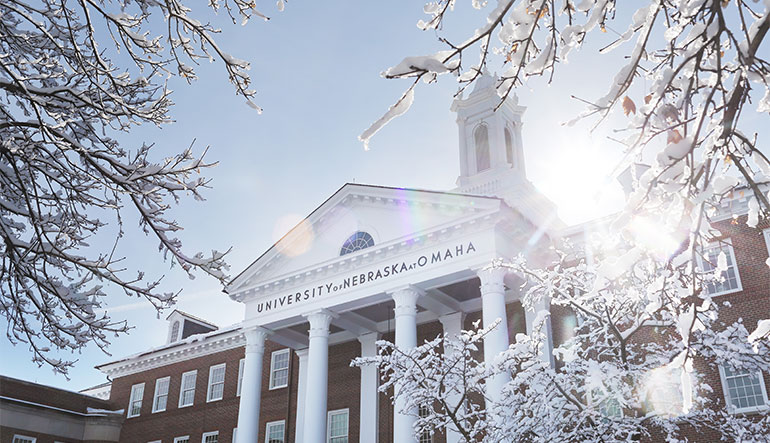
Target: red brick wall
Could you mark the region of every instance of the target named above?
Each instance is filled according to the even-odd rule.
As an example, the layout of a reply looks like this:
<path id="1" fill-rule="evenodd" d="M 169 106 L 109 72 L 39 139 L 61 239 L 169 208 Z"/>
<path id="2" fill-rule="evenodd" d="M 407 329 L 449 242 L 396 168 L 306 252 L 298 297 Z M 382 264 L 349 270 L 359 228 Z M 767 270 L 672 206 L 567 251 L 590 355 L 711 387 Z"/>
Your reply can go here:
<path id="1" fill-rule="evenodd" d="M 192 441 L 198 441 L 203 432 L 220 430 L 220 442 L 230 442 L 232 429 L 236 427 L 239 397 L 235 396 L 239 360 L 243 357 L 243 348 L 223 352 L 116 379 L 113 384 L 110 402 L 113 408 L 127 408 L 132 384 L 145 382 L 144 398 L 140 417 L 126 419 L 120 441 L 131 442 L 158 439 L 171 442 L 175 436 L 190 435 Z M 715 301 L 720 303 L 728 301 L 732 307 L 722 307 L 721 318 L 728 322 L 741 318 L 749 331 L 755 329 L 757 320 L 768 317 L 770 310 L 770 268 L 764 263 L 769 254 L 760 230 L 746 228 L 743 218 L 736 224 L 726 221 L 718 224 L 719 229 L 732 241 L 743 289 L 737 293 L 716 297 Z M 359 430 L 360 370 L 349 366 L 350 361 L 360 354 L 360 345 L 357 340 L 329 347 L 329 387 L 328 410 L 348 408 L 349 412 L 349 437 L 351 442 L 358 440 Z M 291 384 L 287 387 L 269 391 L 270 354 L 281 347 L 268 341 L 263 362 L 263 379 L 259 439 L 263 441 L 266 422 L 286 420 L 287 441 L 294 441 L 297 403 L 298 359 L 293 351 L 290 366 Z M 227 364 L 224 399 L 206 404 L 209 366 L 223 362 Z M 392 392 L 379 397 L 379 436 L 382 443 L 392 442 L 393 410 L 391 400 Z M 182 373 L 194 369 L 198 371 L 194 406 L 180 410 L 177 406 Z M 171 376 L 167 411 L 155 414 L 151 413 L 155 379 L 166 376 Z M 524 314 L 519 302 L 507 305 L 510 338 L 513 342 L 516 332 L 525 332 Z M 724 405 L 724 401 L 718 371 L 704 371 L 704 381 L 713 388 L 712 400 Z M 442 333 L 441 323 L 436 321 L 418 326 L 418 342 L 433 338 Z M 567 336 L 569 332 L 561 330 L 560 312 L 555 309 L 553 322 L 555 337 Z M 466 315 L 464 327 L 469 330 L 480 317 L 480 311 Z M 695 441 L 712 441 L 717 436 L 708 434 L 700 435 L 693 431 L 689 436 Z M 434 443 L 444 443 L 444 435 L 434 435 Z M 393 332 L 382 335 L 384 339 L 393 341 Z M 766 385 L 770 386 L 770 374 L 765 374 Z M 480 348 L 479 359 L 483 355 Z"/>

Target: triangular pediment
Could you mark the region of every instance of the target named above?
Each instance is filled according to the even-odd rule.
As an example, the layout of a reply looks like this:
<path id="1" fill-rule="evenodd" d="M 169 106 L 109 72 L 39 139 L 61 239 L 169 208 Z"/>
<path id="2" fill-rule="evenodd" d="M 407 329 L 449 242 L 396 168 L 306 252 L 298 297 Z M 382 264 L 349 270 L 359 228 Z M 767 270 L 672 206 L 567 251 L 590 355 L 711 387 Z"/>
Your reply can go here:
<path id="1" fill-rule="evenodd" d="M 502 201 L 496 197 L 476 196 L 453 193 L 355 184 L 349 184 L 343 186 L 301 222 L 257 259 L 228 285 L 227 292 L 232 295 L 244 289 L 280 278 L 309 271 L 340 260 L 367 254 L 369 249 L 400 243 L 427 232 L 446 229 L 475 217 L 482 217 L 500 210 Z M 375 246 L 341 256 L 341 250 L 345 241 L 358 232 L 364 232 L 371 235 Z"/>

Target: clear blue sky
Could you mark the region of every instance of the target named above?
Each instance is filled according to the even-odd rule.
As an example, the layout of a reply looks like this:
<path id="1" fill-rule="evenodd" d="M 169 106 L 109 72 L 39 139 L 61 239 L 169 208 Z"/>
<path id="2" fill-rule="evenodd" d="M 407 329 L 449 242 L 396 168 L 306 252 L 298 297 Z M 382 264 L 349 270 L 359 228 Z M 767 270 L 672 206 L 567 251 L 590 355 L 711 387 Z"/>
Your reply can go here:
<path id="1" fill-rule="evenodd" d="M 186 229 L 181 236 L 188 251 L 234 248 L 229 256 L 232 276 L 240 272 L 295 223 L 346 182 L 354 182 L 441 190 L 453 188 L 459 169 L 455 118 L 449 109 L 457 85 L 451 77 L 440 78 L 438 85 L 421 85 L 410 113 L 394 121 L 374 137 L 367 152 L 356 138 L 398 98 L 408 83 L 382 79 L 379 74 L 408 55 L 424 55 L 442 49 L 432 33 L 420 32 L 415 24 L 422 16 L 422 2 L 395 0 L 384 2 L 316 2 L 293 0 L 281 14 L 268 2 L 259 6 L 273 18 L 268 24 L 256 20 L 243 27 L 218 20 L 223 30 L 218 42 L 233 55 L 251 62 L 256 101 L 266 111 L 258 116 L 230 87 L 221 64 L 206 64 L 198 69 L 200 80 L 191 85 L 172 79 L 175 123 L 161 129 L 144 127 L 122 136 L 124 149 L 154 141 L 157 159 L 179 152 L 196 139 L 196 152 L 210 145 L 208 159 L 220 164 L 204 173 L 214 180 L 204 203 L 185 199 L 172 213 Z M 602 65 L 594 55 L 597 42 L 561 68 L 552 86 L 537 78 L 518 92 L 520 103 L 528 107 L 524 127 L 525 157 L 530 180 L 560 205 L 563 218 L 573 223 L 618 208 L 620 193 L 613 183 L 603 181 L 621 152 L 618 147 L 604 140 L 605 132 L 587 136 L 588 123 L 570 129 L 559 126 L 582 110 L 582 104 L 569 98 L 571 93 L 589 98 L 602 95 L 617 65 Z M 80 359 L 68 380 L 31 363 L 27 348 L 0 340 L 1 374 L 76 390 L 103 382 L 106 378 L 92 366 L 164 343 L 167 329 L 164 313 L 159 320 L 150 304 L 115 293 L 110 299 L 114 318 L 125 318 L 135 327 L 129 335 L 113 339 L 109 357 L 94 347 L 70 358 Z M 163 281 L 165 290 L 183 289 L 176 307 L 224 326 L 242 320 L 242 306 L 228 299 L 216 282 L 201 275 L 191 281 L 178 269 L 170 269 L 157 253 L 157 245 L 138 232 L 135 218 L 129 216 L 125 227 L 130 232 L 120 248 L 131 266 L 155 275 L 167 274 Z M 447 25 L 466 33 L 478 26 L 481 16 L 462 1 Z"/>

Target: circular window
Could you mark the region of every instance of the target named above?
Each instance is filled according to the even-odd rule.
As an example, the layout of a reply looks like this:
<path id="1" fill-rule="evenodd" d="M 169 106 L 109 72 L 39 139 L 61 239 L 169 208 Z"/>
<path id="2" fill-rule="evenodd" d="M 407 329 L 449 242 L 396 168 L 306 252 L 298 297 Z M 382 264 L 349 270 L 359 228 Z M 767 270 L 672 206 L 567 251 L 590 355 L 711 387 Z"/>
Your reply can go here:
<path id="1" fill-rule="evenodd" d="M 360 250 L 370 247 L 374 245 L 374 239 L 368 232 L 358 231 L 346 240 L 343 244 L 340 251 L 340 256 L 344 255 Z"/>

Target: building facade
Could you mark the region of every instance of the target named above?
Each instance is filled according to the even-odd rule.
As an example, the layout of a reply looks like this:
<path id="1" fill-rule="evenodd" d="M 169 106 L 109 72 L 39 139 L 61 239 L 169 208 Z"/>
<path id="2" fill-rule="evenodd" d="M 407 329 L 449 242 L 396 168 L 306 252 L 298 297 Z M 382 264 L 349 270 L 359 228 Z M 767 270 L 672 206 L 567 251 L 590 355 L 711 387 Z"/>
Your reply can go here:
<path id="1" fill-rule="evenodd" d="M 485 75 L 469 95 L 454 102 L 459 132 L 460 175 L 455 190 L 443 192 L 353 184 L 346 184 L 242 272 L 225 289 L 231 298 L 245 304 L 244 322 L 224 330 L 178 310 L 170 315 L 166 345 L 99 366 L 112 382 L 108 403 L 115 409 L 125 409 L 120 442 L 206 443 L 353 442 L 411 442 L 414 415 L 400 414 L 388 395 L 378 393 L 379 374 L 374 367 L 351 368 L 354 357 L 376 355 L 375 340 L 384 339 L 406 348 L 443 333 L 455 334 L 479 321 L 484 325 L 503 320 L 484 340 L 483 353 L 487 361 L 508 347 L 517 333 L 531 333 L 536 311 L 521 307 L 521 277 L 488 267 L 494 258 L 512 259 L 522 253 L 530 263 L 548 263 L 548 247 L 563 235 L 579 239 L 585 229 L 564 227 L 557 219 L 553 205 L 536 190 L 526 178 L 521 134 L 523 109 L 512 96 L 499 107 L 493 78 Z M 727 217 L 715 225 L 729 241 L 722 247 L 729 259 L 728 280 L 708 289 L 732 306 L 721 313 L 729 320 L 740 316 L 750 330 L 770 312 L 770 225 L 752 229 Z M 714 399 L 737 413 L 762 413 L 767 406 L 768 374 L 744 374 L 721 371 L 706 376 L 714 389 Z M 551 348 L 571 336 L 571 313 L 554 309 L 548 335 Z M 449 431 L 420 437 L 420 443 L 457 442 L 460 436 Z M 487 394 L 495 399 L 506 380 L 502 376 L 487 382 Z M 725 214 L 740 214 L 746 199 L 733 199 Z"/>

